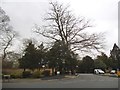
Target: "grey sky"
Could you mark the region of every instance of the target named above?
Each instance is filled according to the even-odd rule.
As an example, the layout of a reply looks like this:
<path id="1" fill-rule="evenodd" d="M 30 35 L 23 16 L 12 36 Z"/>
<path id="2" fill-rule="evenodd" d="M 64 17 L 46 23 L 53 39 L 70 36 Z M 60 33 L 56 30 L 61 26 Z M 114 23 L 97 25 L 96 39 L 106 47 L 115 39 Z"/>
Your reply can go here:
<path id="1" fill-rule="evenodd" d="M 105 52 L 106 52 L 108 56 L 109 54 L 110 49 L 112 49 L 114 43 L 118 43 L 118 1 L 120 0 L 57 0 L 59 1 L 66 5 L 67 4 L 71 5 L 70 6 L 70 8 L 76 16 L 82 16 L 86 18 L 86 19 L 90 19 L 93 26 L 92 28 L 87 30 L 89 33 L 96 32 L 105 32 L 106 34 L 105 39 L 106 37 L 106 44 L 107 46 Z M 13 26 L 14 30 L 18 31 L 23 38 L 31 37 L 35 37 L 35 36 L 31 31 L 31 30 L 35 23 L 40 25 L 44 22 L 42 20 L 45 15 L 46 14 L 49 7 L 48 1 L 54 1 L 52 0 L 3 0 L 1 4 L 2 4 L 2 7 L 5 11 L 10 17 L 11 19 L 11 25 Z M 42 37 L 41 40 L 42 42 Z"/>

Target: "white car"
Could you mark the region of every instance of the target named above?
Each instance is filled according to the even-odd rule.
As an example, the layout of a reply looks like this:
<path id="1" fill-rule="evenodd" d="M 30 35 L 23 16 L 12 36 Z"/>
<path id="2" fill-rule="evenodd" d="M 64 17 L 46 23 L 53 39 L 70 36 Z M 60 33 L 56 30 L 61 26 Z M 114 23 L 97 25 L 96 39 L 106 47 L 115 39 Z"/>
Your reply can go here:
<path id="1" fill-rule="evenodd" d="M 116 70 L 111 70 L 110 74 L 115 74 L 116 72 Z"/>
<path id="2" fill-rule="evenodd" d="M 105 72 L 103 70 L 99 69 L 94 69 L 94 73 L 97 74 L 104 74 Z"/>

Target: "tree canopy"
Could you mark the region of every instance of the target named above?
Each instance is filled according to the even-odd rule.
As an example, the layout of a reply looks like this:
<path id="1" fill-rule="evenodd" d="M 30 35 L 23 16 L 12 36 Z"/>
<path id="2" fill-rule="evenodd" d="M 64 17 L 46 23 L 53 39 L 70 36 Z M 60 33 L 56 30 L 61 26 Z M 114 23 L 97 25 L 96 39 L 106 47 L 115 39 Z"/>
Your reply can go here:
<path id="1" fill-rule="evenodd" d="M 94 70 L 94 61 L 90 56 L 87 56 L 83 57 L 83 58 L 80 64 L 79 65 L 80 72 L 85 73 L 92 73 Z"/>
<path id="2" fill-rule="evenodd" d="M 16 36 L 18 36 L 18 33 L 17 32 L 13 30 L 12 26 L 9 25 L 10 19 L 9 17 L 1 7 L 0 8 L 0 50 L 2 53 L 2 60 L 4 60 L 6 58 L 7 50 L 12 44 L 13 41 Z"/>
<path id="3" fill-rule="evenodd" d="M 73 72 L 76 66 L 77 62 L 76 55 L 72 52 L 68 50 L 66 46 L 64 46 L 61 42 L 63 41 L 56 41 L 53 46 L 48 52 L 49 64 L 50 67 L 59 71 L 61 71 L 61 74 L 63 72 L 64 74 L 65 71 L 69 71 Z"/>
<path id="4" fill-rule="evenodd" d="M 35 29 L 34 31 L 39 34 L 43 36 L 53 40 L 56 41 L 60 41 L 58 40 L 62 41 L 62 43 L 66 45 L 68 48 L 69 49 L 73 51 L 78 51 L 76 50 L 87 52 L 92 50 L 96 50 L 98 51 L 103 48 L 103 37 L 100 33 L 99 35 L 95 33 L 90 35 L 85 32 L 86 29 L 92 26 L 90 25 L 89 20 L 85 20 L 85 18 L 76 18 L 74 14 L 69 10 L 69 7 L 65 7 L 64 5 L 57 2 L 52 2 L 50 3 L 51 7 L 50 10 L 49 10 L 47 18 L 45 18 L 45 21 L 48 22 L 48 25 L 38 26 L 36 24 Z"/>

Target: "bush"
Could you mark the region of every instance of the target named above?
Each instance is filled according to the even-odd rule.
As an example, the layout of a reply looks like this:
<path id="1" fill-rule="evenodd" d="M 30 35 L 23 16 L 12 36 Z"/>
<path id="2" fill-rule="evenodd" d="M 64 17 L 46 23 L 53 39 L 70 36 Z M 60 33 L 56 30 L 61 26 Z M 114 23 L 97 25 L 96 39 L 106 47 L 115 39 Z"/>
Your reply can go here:
<path id="1" fill-rule="evenodd" d="M 35 71 L 32 75 L 33 78 L 40 78 L 41 76 L 41 72 L 39 71 Z"/>
<path id="2" fill-rule="evenodd" d="M 30 71 L 24 71 L 22 74 L 23 79 L 24 78 L 28 78 L 32 76 L 30 75 L 32 75 Z"/>
<path id="3" fill-rule="evenodd" d="M 46 70 L 41 73 L 45 76 L 50 76 L 50 70 Z"/>
<path id="4" fill-rule="evenodd" d="M 5 69 L 2 71 L 2 75 L 10 75 L 10 78 L 15 78 L 13 79 L 18 78 L 22 78 L 22 70 L 18 69 Z"/>
<path id="5" fill-rule="evenodd" d="M 22 78 L 22 73 L 20 72 L 15 72 L 11 74 L 11 78 L 15 78 L 14 79 L 18 78 Z"/>

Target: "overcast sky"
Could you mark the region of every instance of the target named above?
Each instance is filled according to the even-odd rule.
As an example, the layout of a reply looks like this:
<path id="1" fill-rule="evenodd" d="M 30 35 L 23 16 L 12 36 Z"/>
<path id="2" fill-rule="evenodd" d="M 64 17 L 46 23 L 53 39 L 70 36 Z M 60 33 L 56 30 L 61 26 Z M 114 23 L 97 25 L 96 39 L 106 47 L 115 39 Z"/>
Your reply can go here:
<path id="1" fill-rule="evenodd" d="M 69 4 L 70 6 L 70 8 L 76 16 L 81 16 L 86 18 L 87 19 L 91 20 L 91 22 L 94 27 L 93 27 L 87 31 L 90 33 L 97 32 L 105 32 L 106 44 L 106 48 L 105 53 L 108 55 L 113 46 L 114 42 L 118 44 L 118 1 L 120 0 L 57 0 L 60 2 L 66 5 Z M 35 36 L 31 30 L 35 23 L 36 24 L 41 25 L 43 21 L 42 20 L 47 12 L 49 7 L 49 1 L 54 1 L 52 0 L 2 0 L 2 1 L 1 5 L 4 10 L 9 16 L 11 20 L 10 24 L 13 26 L 14 30 L 18 31 L 23 38 L 35 37 Z M 41 40 L 42 42 L 42 37 Z"/>

